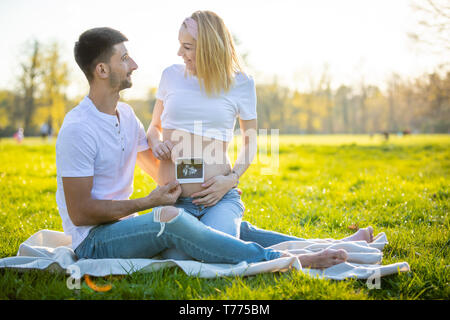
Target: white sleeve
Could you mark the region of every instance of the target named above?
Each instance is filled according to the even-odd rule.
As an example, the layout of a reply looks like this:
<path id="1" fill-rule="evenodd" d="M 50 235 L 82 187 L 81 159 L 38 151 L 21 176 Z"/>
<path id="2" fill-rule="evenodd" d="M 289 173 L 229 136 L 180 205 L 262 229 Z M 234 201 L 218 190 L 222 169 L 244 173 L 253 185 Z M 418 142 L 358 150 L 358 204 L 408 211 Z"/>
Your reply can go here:
<path id="1" fill-rule="evenodd" d="M 256 108 L 257 104 L 256 91 L 255 84 L 253 78 L 249 78 L 249 79 L 242 87 L 242 91 L 237 102 L 238 109 L 239 113 L 239 118 L 243 120 L 251 120 L 257 118 L 257 113 Z"/>
<path id="2" fill-rule="evenodd" d="M 136 116 L 136 120 L 138 123 L 139 128 L 138 137 L 138 142 L 137 151 L 140 152 L 144 151 L 150 148 L 148 144 L 147 136 L 143 125 L 141 121 Z"/>
<path id="3" fill-rule="evenodd" d="M 94 166 L 97 147 L 96 142 L 94 137 L 85 126 L 78 124 L 70 124 L 63 128 L 58 135 L 56 147 L 56 162 L 58 175 L 62 177 L 89 177 L 94 175 Z"/>
<path id="4" fill-rule="evenodd" d="M 160 100 L 164 101 L 167 93 L 167 87 L 168 81 L 167 76 L 167 69 L 165 69 L 162 74 L 161 77 L 157 92 L 156 93 L 156 98 Z"/>
<path id="5" fill-rule="evenodd" d="M 137 126 L 137 152 L 145 151 L 146 150 L 150 148 L 148 144 L 146 132 L 144 127 L 142 123 L 135 113 L 134 109 L 129 105 L 128 104 L 124 104 L 131 114 L 131 118 L 134 119 L 135 123 L 134 122 L 135 129 Z"/>

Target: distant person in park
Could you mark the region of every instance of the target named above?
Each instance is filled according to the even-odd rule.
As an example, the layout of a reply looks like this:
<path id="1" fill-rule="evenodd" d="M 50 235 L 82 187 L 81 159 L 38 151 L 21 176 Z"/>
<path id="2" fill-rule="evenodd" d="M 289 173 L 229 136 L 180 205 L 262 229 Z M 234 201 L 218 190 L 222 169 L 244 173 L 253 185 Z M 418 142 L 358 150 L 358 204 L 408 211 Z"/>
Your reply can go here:
<path id="1" fill-rule="evenodd" d="M 18 128 L 18 131 L 14 133 L 13 137 L 17 142 L 18 143 L 20 144 L 24 138 L 24 132 L 23 128 L 19 127 L 21 128 Z"/>
<path id="2" fill-rule="evenodd" d="M 42 124 L 40 128 L 40 134 L 42 139 L 46 139 L 48 137 L 49 133 L 49 127 L 47 123 L 46 122 Z"/>
<path id="3" fill-rule="evenodd" d="M 150 258 L 169 248 L 175 248 L 198 260 L 210 263 L 237 263 L 242 261 L 257 262 L 293 255 L 289 253 L 268 248 L 274 242 L 271 236 L 300 241 L 303 239 L 283 235 L 253 227 L 249 232 L 256 241 L 245 241 L 208 227 L 183 209 L 172 206 L 183 191 L 177 181 L 171 181 L 164 185 L 160 185 L 145 197 L 134 199 L 129 199 L 133 191 L 133 176 L 136 162 L 151 177 L 157 177 L 158 162 L 148 145 L 145 130 L 131 107 L 119 101 L 119 92 L 132 86 L 131 76 L 138 66 L 129 55 L 124 43 L 128 40 L 122 33 L 110 28 L 94 28 L 81 34 L 74 48 L 75 59 L 88 80 L 90 89 L 88 94 L 77 106 L 67 113 L 57 139 L 56 148 L 57 182 L 56 200 L 63 224 L 64 232 L 72 236 L 72 246 L 79 258 Z M 324 268 L 346 261 L 347 255 L 346 251 L 329 249 L 309 254 L 296 254 L 303 267 Z M 345 240 L 364 240 L 371 241 L 372 231 L 370 227 L 359 231 Z M 140 215 L 136 213 L 153 208 L 151 212 Z"/>
<path id="4" fill-rule="evenodd" d="M 53 129 L 52 125 L 51 116 L 46 123 L 45 121 L 41 126 L 40 129 L 40 134 L 43 140 L 44 138 L 44 140 L 48 137 L 52 137 L 53 133 Z"/>

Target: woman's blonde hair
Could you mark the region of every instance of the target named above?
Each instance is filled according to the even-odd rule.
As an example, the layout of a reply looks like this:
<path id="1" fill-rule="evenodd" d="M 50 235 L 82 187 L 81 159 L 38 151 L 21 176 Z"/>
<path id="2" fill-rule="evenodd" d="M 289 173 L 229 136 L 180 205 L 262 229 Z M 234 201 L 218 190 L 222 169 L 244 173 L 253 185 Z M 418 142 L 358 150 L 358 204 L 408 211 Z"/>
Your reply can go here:
<path id="1" fill-rule="evenodd" d="M 234 81 L 235 74 L 238 72 L 244 72 L 235 49 L 234 42 L 231 34 L 220 17 L 212 11 L 196 11 L 190 17 L 197 22 L 198 28 L 198 33 L 196 47 L 196 74 L 201 86 L 209 96 L 219 94 L 223 91 L 228 92 Z"/>

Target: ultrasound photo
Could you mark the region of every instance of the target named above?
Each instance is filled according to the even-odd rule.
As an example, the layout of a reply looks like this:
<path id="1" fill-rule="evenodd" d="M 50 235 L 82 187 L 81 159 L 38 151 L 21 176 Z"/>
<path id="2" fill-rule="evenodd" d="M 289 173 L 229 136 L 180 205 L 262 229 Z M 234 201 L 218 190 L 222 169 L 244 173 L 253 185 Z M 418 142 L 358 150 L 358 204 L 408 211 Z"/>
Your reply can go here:
<path id="1" fill-rule="evenodd" d="M 200 183 L 204 182 L 204 167 L 203 160 L 199 158 L 177 158 L 175 164 L 176 179 L 181 183 Z"/>

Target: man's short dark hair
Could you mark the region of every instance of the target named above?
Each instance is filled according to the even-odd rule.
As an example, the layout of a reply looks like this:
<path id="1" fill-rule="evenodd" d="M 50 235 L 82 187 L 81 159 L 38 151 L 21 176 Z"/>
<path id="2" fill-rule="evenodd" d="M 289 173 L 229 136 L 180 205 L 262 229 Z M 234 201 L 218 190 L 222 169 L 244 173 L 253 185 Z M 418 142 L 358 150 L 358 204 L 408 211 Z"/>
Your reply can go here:
<path id="1" fill-rule="evenodd" d="M 103 27 L 101 28 L 96 28 L 90 29 L 81 34 L 78 41 L 75 43 L 74 50 L 75 59 L 77 63 L 86 76 L 89 82 L 93 79 L 93 71 L 99 62 L 109 63 L 111 57 L 114 53 L 114 49 L 113 46 L 117 44 L 128 40 L 121 32 L 107 27 Z"/>

